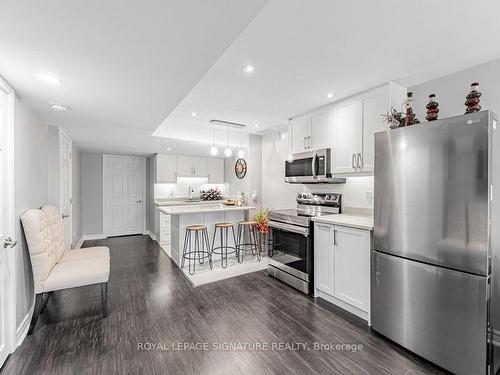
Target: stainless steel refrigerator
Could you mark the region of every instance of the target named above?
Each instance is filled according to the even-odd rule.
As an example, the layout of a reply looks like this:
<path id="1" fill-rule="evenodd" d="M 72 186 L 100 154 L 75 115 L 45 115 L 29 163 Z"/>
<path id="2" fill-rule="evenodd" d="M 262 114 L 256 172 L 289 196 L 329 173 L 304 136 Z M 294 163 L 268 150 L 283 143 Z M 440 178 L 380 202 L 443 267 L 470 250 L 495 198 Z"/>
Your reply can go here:
<path id="1" fill-rule="evenodd" d="M 375 137 L 375 206 L 374 247 L 372 253 L 371 292 L 371 314 L 373 329 L 411 351 L 456 374 L 495 374 L 499 368 L 500 316 L 500 204 L 500 144 L 495 115 L 488 110 L 379 133 Z"/>

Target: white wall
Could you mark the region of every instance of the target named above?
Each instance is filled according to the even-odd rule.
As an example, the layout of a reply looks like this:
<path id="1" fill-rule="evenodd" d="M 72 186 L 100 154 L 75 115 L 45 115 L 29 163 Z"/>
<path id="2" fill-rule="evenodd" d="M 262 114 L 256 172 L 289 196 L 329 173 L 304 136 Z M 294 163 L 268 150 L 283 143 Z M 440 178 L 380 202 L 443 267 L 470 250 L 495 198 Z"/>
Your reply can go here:
<path id="1" fill-rule="evenodd" d="M 250 135 L 248 145 L 246 152 L 245 160 L 247 164 L 247 172 L 244 178 L 242 179 L 237 178 L 235 172 L 235 163 L 238 158 L 236 157 L 226 158 L 224 163 L 226 188 L 227 196 L 239 199 L 241 192 L 245 193 L 249 205 L 261 207 L 262 201 L 262 136 L 258 135 Z M 253 202 L 252 195 L 255 191 L 257 199 Z"/>
<path id="2" fill-rule="evenodd" d="M 262 139 L 262 206 L 271 209 L 293 208 L 297 205 L 295 200 L 297 192 L 336 192 L 342 194 L 342 201 L 343 208 L 354 208 L 373 209 L 373 176 L 353 177 L 347 178 L 346 184 L 326 184 L 312 185 L 290 184 L 284 183 L 284 165 L 287 153 L 288 140 L 279 138 L 277 133 L 266 134 Z"/>
<path id="3" fill-rule="evenodd" d="M 82 235 L 102 235 L 103 231 L 103 220 L 102 216 L 103 212 L 103 155 L 98 153 L 94 153 L 82 152 L 80 157 L 81 161 L 81 174 L 82 214 Z"/>
<path id="4" fill-rule="evenodd" d="M 23 235 L 19 216 L 29 209 L 40 207 L 47 203 L 48 194 L 47 189 L 48 183 L 47 174 L 48 128 L 34 112 L 24 103 L 16 98 L 14 114 L 14 156 L 15 170 L 14 174 L 15 194 L 16 237 L 20 242 L 18 249 L 16 263 L 16 324 L 18 328 L 23 321 L 31 312 L 34 299 L 32 272 L 28 249 Z"/>
<path id="5" fill-rule="evenodd" d="M 72 248 L 74 248 L 82 236 L 82 199 L 81 176 L 81 153 L 79 149 L 78 149 L 73 142 L 72 147 Z"/>
<path id="6" fill-rule="evenodd" d="M 480 83 L 480 91 L 482 92 L 481 101 L 482 109 L 489 109 L 500 115 L 500 59 L 492 61 L 423 83 L 410 88 L 409 90 L 414 92 L 414 108 L 420 121 L 425 121 L 425 106 L 428 101 L 428 95 L 434 93 L 437 95 L 437 100 L 439 103 L 439 118 L 444 118 L 465 113 L 465 96 L 469 93 L 471 83 L 477 81 Z"/>

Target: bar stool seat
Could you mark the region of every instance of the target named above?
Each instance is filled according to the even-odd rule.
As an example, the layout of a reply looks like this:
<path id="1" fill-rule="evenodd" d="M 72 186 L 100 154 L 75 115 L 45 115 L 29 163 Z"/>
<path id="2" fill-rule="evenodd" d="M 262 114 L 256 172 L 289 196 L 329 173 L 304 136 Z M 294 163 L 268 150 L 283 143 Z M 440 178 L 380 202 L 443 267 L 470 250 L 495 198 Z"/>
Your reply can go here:
<path id="1" fill-rule="evenodd" d="M 228 254 L 232 254 L 235 253 L 238 260 L 238 250 L 236 244 L 236 238 L 234 229 L 234 225 L 231 223 L 216 223 L 214 226 L 214 232 L 213 236 L 211 254 L 211 258 L 215 254 L 220 255 L 221 259 L 221 267 L 226 269 L 227 265 L 227 260 Z M 234 246 L 229 246 L 228 242 L 229 238 L 229 228 L 232 232 L 233 242 Z M 216 238 L 218 229 L 220 233 L 220 246 L 216 246 Z"/>
<path id="2" fill-rule="evenodd" d="M 221 228 L 228 228 L 233 227 L 233 224 L 231 223 L 218 223 L 214 225 L 216 226 L 214 227 Z"/>
<path id="3" fill-rule="evenodd" d="M 261 262 L 260 246 L 260 242 L 258 238 L 256 226 L 257 222 L 255 221 L 244 220 L 239 222 L 237 232 L 238 232 L 237 239 L 237 243 L 236 247 L 238 251 L 238 259 L 239 263 L 242 263 L 244 254 L 248 251 L 252 251 L 252 255 L 257 256 L 258 261 Z M 245 236 L 246 234 L 248 238 L 248 242 L 246 242 Z"/>
<path id="4" fill-rule="evenodd" d="M 205 258 L 208 258 L 210 269 L 213 269 L 208 233 L 206 225 L 197 224 L 186 226 L 183 250 L 181 268 L 184 269 L 185 261 L 188 260 L 188 268 L 189 274 L 193 275 L 195 273 L 196 261 L 203 265 Z M 194 237 L 194 246 L 192 246 L 192 237 Z"/>

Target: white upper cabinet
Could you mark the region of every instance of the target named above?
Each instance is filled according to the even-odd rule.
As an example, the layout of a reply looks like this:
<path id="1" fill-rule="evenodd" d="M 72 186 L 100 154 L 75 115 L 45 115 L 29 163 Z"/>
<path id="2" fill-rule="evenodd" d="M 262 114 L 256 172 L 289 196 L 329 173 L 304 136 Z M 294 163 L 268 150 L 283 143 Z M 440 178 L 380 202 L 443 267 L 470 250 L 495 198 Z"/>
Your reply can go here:
<path id="1" fill-rule="evenodd" d="M 309 132 L 309 115 L 302 115 L 291 119 L 290 123 L 291 145 L 292 149 L 292 153 L 301 152 L 308 149 L 307 148 Z"/>
<path id="2" fill-rule="evenodd" d="M 293 153 L 322 148 L 332 148 L 332 174 L 341 174 L 374 173 L 374 134 L 379 131 L 388 129 L 388 125 L 383 121 L 382 115 L 387 113 L 391 107 L 401 110 L 407 91 L 404 87 L 392 82 L 378 87 L 296 117 L 290 120 L 289 129 L 291 140 L 291 152 Z"/>
<path id="3" fill-rule="evenodd" d="M 326 106 L 291 119 L 290 124 L 291 142 L 292 152 L 300 152 L 312 149 L 331 147 L 332 117 L 332 105 L 328 105 Z"/>
<path id="4" fill-rule="evenodd" d="M 383 120 L 382 115 L 387 113 L 393 107 L 400 111 L 406 95 L 406 89 L 400 85 L 390 82 L 382 86 L 361 93 L 350 98 L 334 104 L 333 109 L 333 164 L 332 168 L 333 174 L 346 173 L 352 174 L 359 173 L 372 173 L 374 169 L 374 133 L 388 129 L 388 125 Z"/>
<path id="5" fill-rule="evenodd" d="M 309 133 L 309 147 L 315 149 L 331 147 L 332 121 L 333 117 L 332 112 L 332 105 L 328 105 L 319 109 L 315 111 L 310 114 Z"/>
<path id="6" fill-rule="evenodd" d="M 154 172 L 155 176 L 154 179 L 155 183 L 176 183 L 177 175 L 177 155 L 167 154 L 156 154 L 153 158 Z"/>
<path id="7" fill-rule="evenodd" d="M 374 133 L 387 129 L 387 125 L 380 114 L 388 112 L 389 94 L 388 90 L 382 89 L 372 91 L 362 99 L 362 135 L 363 133 L 362 143 L 361 157 L 359 161 L 359 167 L 362 172 L 374 172 Z M 383 112 L 383 108 L 388 108 L 385 112 Z"/>
<path id="8" fill-rule="evenodd" d="M 341 102 L 335 105 L 334 110 L 333 130 L 332 169 L 333 174 L 344 173 L 352 173 L 357 172 L 357 157 L 360 142 L 361 124 L 361 110 L 360 103 L 356 100 L 353 99 Z"/>
<path id="9" fill-rule="evenodd" d="M 207 158 L 179 155 L 178 158 L 178 175 L 182 177 L 207 177 L 208 174 L 207 169 Z"/>
<path id="10" fill-rule="evenodd" d="M 178 155 L 177 171 L 178 175 L 184 177 L 189 176 L 193 176 L 193 157 L 189 156 L 182 155 Z"/>
<path id="11" fill-rule="evenodd" d="M 199 157 L 193 157 L 192 160 L 193 171 L 193 175 L 197 177 L 204 177 L 208 176 L 207 165 L 207 158 Z"/>
<path id="12" fill-rule="evenodd" d="M 210 158 L 206 160 L 208 161 L 207 162 L 208 182 L 211 183 L 217 184 L 222 183 L 224 183 L 224 159 L 216 158 Z"/>

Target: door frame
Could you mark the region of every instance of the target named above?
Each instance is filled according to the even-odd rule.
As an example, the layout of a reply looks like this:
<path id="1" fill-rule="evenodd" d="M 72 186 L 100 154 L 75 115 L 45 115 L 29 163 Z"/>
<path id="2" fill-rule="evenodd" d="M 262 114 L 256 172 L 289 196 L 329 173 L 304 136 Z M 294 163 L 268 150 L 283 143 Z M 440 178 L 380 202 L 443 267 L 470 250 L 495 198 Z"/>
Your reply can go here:
<path id="1" fill-rule="evenodd" d="M 69 217 L 68 217 L 70 228 L 71 228 L 69 242 L 69 249 L 73 248 L 72 247 L 73 241 L 73 196 L 73 191 L 72 189 L 73 185 L 73 181 L 72 148 L 72 141 L 70 137 L 59 126 L 59 159 L 60 163 L 59 168 L 59 176 L 62 177 L 63 149 L 62 145 L 63 141 L 63 137 L 69 144 L 70 151 L 69 178 L 69 186 L 70 198 Z M 62 178 L 60 178 L 60 185 L 59 190 L 60 194 L 59 199 L 59 203 L 60 215 L 62 215 L 64 182 Z"/>
<path id="2" fill-rule="evenodd" d="M 141 166 L 143 174 L 142 179 L 142 193 L 143 197 L 142 202 L 143 207 L 142 210 L 142 234 L 146 234 L 146 219 L 147 215 L 146 188 L 147 188 L 146 183 L 146 158 L 138 156 L 117 155 L 109 154 L 103 154 L 103 160 L 102 164 L 103 168 L 103 182 L 102 180 L 103 188 L 102 190 L 103 198 L 102 216 L 103 222 L 103 231 L 104 237 L 109 237 L 110 234 L 106 222 L 106 208 L 107 204 L 106 191 L 106 174 L 107 176 L 106 160 L 111 157 L 115 158 L 136 159 L 138 160 Z"/>
<path id="3" fill-rule="evenodd" d="M 7 94 L 7 105 L 9 109 L 7 124 L 5 131 L 8 145 L 5 158 L 6 162 L 6 167 L 4 176 L 5 180 L 10 182 L 5 192 L 3 210 L 7 219 L 5 222 L 6 226 L 6 232 L 11 234 L 11 237 L 15 240 L 20 240 L 16 235 L 16 223 L 14 201 L 15 196 L 14 183 L 14 148 L 15 144 L 14 139 L 14 120 L 15 114 L 14 110 L 15 92 L 5 80 L 0 76 L 0 90 Z M 6 289 L 7 293 L 6 300 L 6 325 L 7 329 L 6 334 L 6 349 L 9 354 L 13 352 L 17 346 L 16 304 L 15 286 L 16 278 L 16 270 L 15 266 L 17 258 L 17 251 L 20 245 L 13 248 L 6 248 L 7 262 L 9 270 L 9 277 L 7 277 L 7 284 Z M 4 364 L 0 362 L 0 368 Z"/>

